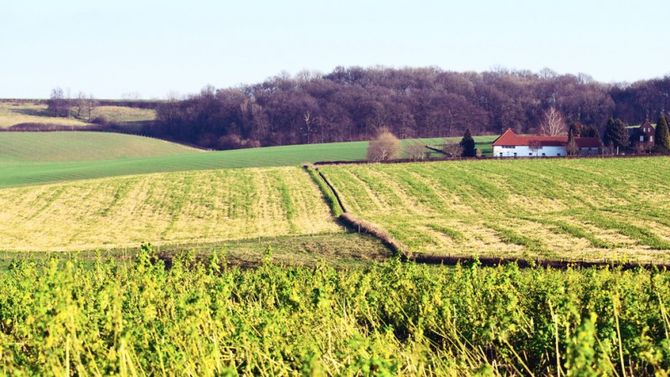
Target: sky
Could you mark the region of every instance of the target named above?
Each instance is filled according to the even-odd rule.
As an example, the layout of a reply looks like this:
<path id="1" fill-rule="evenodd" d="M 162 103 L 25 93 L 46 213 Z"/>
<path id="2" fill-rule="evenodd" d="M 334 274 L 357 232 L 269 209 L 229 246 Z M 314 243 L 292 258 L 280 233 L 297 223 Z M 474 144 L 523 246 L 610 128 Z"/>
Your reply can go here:
<path id="1" fill-rule="evenodd" d="M 482 71 L 501 68 L 538 71 L 546 67 L 560 73 L 585 73 L 602 82 L 631 82 L 670 75 L 670 0 L 609 1 L 593 0 L 404 1 L 394 0 L 289 0 L 283 1 L 239 0 L 113 0 L 0 0 L 0 98 L 47 98 L 53 87 L 60 87 L 74 96 L 81 91 L 99 98 L 139 97 L 147 99 L 194 93 L 206 85 L 225 87 L 256 83 L 284 72 L 294 74 L 304 70 L 326 73 L 338 66 L 436 67 L 456 71 Z"/>

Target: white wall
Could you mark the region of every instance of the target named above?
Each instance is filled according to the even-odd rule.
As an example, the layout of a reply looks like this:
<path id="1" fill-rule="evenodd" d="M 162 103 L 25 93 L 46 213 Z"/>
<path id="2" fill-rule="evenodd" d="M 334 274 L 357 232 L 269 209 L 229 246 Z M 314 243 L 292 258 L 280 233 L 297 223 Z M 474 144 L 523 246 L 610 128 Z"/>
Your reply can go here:
<path id="1" fill-rule="evenodd" d="M 500 146 L 493 146 L 493 157 L 548 157 L 565 156 L 567 155 L 566 148 L 562 146 L 545 146 L 535 150 L 531 149 L 527 146 L 519 146 L 508 148 L 504 148 Z"/>

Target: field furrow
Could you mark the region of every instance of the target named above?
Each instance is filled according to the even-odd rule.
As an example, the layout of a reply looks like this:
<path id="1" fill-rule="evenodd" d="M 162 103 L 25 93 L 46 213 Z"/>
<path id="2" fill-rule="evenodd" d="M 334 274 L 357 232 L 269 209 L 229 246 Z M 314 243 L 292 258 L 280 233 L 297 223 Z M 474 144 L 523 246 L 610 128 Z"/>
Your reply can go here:
<path id="1" fill-rule="evenodd" d="M 334 185 L 350 211 L 359 217 L 379 225 L 414 253 L 587 260 L 603 259 L 652 262 L 670 262 L 670 196 L 667 191 L 670 180 L 670 157 L 626 159 L 535 160 L 353 165 L 323 167 L 322 171 Z"/>
<path id="2" fill-rule="evenodd" d="M 317 234 L 341 232 L 341 228 L 335 223 L 318 189 L 309 176 L 298 168 L 266 168 L 170 173 L 79 181 L 54 185 L 27 187 L 0 190 L 0 250 L 70 250 L 136 246 L 143 241 L 158 244 L 187 243 L 208 243 L 262 237 Z"/>

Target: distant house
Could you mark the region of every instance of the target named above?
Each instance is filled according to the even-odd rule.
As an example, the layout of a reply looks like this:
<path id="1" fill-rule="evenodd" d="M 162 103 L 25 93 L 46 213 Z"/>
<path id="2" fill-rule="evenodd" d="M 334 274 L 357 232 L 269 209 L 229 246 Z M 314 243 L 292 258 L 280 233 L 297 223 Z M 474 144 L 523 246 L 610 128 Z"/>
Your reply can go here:
<path id="1" fill-rule="evenodd" d="M 641 151 L 650 150 L 654 147 L 654 139 L 655 129 L 653 125 L 647 120 L 638 127 L 629 128 L 629 132 L 631 145 L 635 150 Z"/>
<path id="2" fill-rule="evenodd" d="M 568 137 L 562 136 L 518 135 L 512 129 L 508 129 L 493 142 L 493 156 L 502 158 L 517 157 L 559 157 L 568 155 L 566 148 Z M 577 137 L 575 139 L 580 155 L 594 155 L 599 153 L 600 149 L 600 142 L 599 138 L 593 137 Z"/>

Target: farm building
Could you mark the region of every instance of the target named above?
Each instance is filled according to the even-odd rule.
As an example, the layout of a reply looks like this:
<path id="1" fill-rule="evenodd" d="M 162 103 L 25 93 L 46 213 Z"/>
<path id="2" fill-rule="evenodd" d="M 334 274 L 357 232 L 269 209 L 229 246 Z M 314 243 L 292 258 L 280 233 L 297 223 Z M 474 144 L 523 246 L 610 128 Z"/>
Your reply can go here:
<path id="1" fill-rule="evenodd" d="M 654 146 L 654 139 L 655 129 L 653 125 L 647 120 L 638 127 L 634 127 L 629 129 L 630 141 L 632 146 L 637 150 L 642 151 L 647 150 L 651 150 Z"/>
<path id="2" fill-rule="evenodd" d="M 493 156 L 498 157 L 559 157 L 568 155 L 566 147 L 568 140 L 567 135 L 558 136 L 522 135 L 516 134 L 512 129 L 507 129 L 504 133 L 493 142 Z M 593 137 L 577 137 L 575 139 L 580 155 L 589 155 L 598 154 L 600 149 L 600 139 Z"/>

